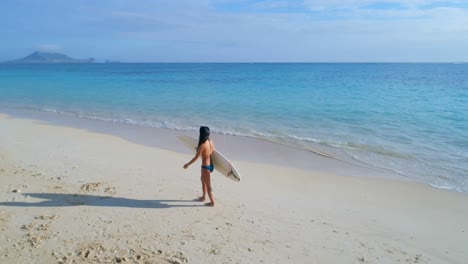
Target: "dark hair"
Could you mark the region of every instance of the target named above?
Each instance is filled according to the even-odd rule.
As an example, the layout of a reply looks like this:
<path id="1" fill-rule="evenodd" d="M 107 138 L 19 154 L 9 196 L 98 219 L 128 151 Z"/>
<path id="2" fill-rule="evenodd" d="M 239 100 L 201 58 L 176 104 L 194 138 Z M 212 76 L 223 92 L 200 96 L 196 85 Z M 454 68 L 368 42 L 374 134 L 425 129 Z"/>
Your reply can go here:
<path id="1" fill-rule="evenodd" d="M 201 126 L 199 130 L 200 133 L 199 138 L 198 147 L 202 144 L 207 140 L 208 140 L 210 135 L 210 131 L 209 127 L 205 126 Z"/>

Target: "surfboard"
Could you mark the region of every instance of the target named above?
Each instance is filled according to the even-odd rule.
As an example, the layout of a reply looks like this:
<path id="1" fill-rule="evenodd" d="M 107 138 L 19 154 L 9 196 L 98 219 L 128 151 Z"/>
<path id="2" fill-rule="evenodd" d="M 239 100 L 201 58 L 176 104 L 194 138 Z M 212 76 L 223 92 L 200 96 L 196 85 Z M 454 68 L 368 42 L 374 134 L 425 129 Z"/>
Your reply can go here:
<path id="1" fill-rule="evenodd" d="M 234 166 L 225 156 L 215 149 L 212 155 L 212 160 L 214 165 L 214 169 L 226 177 L 234 181 L 239 182 L 241 178 L 239 172 Z M 198 144 L 198 139 L 187 136 L 179 135 L 181 136 L 177 136 L 187 147 L 196 153 Z"/>

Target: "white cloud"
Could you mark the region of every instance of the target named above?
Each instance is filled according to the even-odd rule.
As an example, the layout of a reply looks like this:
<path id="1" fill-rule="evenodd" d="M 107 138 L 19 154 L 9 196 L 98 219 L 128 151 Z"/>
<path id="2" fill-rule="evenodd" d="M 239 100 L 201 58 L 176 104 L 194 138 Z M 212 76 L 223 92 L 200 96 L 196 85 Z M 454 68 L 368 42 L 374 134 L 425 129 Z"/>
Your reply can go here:
<path id="1" fill-rule="evenodd" d="M 59 52 L 63 51 L 63 49 L 60 45 L 54 44 L 40 44 L 42 45 L 38 45 L 36 49 L 39 51 L 46 52 Z"/>
<path id="2" fill-rule="evenodd" d="M 274 9 L 281 8 L 294 7 L 298 5 L 296 4 L 294 4 L 289 1 L 285 0 L 264 0 L 253 5 L 254 8 L 267 9 Z"/>
<path id="3" fill-rule="evenodd" d="M 329 9 L 354 9 L 362 7 L 373 4 L 397 4 L 405 8 L 411 8 L 418 9 L 424 6 L 435 4 L 453 5 L 455 4 L 466 3 L 466 1 L 460 0 L 384 0 L 386 1 L 378 0 L 304 0 L 303 2 L 305 7 L 313 11 L 321 11 Z"/>
<path id="4" fill-rule="evenodd" d="M 304 0 L 304 5 L 308 8 L 313 11 L 322 11 L 327 9 L 342 8 L 356 8 L 360 6 L 374 2 L 376 2 L 372 0 Z"/>
<path id="5" fill-rule="evenodd" d="M 63 36 L 60 43 L 67 47 L 67 51 L 82 50 L 94 54 L 124 54 L 128 60 L 139 61 L 462 61 L 468 61 L 468 54 L 465 48 L 468 44 L 468 9 L 448 7 L 390 9 L 379 9 L 359 8 L 376 0 L 311 1 L 325 8 L 343 5 L 349 9 L 326 13 L 327 9 L 322 10 L 326 17 L 313 12 L 288 12 L 289 4 L 281 0 L 268 0 L 257 3 L 256 12 L 233 10 L 218 8 L 213 2 L 219 3 L 234 0 L 212 0 L 209 5 L 206 0 L 201 3 L 185 0 L 183 6 L 177 1 L 158 2 L 144 1 L 145 5 L 127 7 L 123 5 L 107 5 L 80 13 L 74 28 L 62 32 Z M 50 51 L 61 51 L 61 46 L 52 44 L 43 44 L 39 49 Z M 405 2 L 420 5 L 429 1 L 413 1 Z M 294 6 L 303 3 L 290 1 Z M 86 43 L 91 51 L 82 48 Z M 53 31 L 52 38 L 57 34 Z"/>

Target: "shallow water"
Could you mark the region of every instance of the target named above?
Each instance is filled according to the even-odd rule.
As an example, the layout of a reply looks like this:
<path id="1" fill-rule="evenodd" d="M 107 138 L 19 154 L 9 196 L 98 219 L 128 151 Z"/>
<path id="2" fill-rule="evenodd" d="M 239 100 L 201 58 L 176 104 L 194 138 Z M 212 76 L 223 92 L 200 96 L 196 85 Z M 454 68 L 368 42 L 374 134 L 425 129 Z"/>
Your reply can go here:
<path id="1" fill-rule="evenodd" d="M 382 168 L 443 188 L 468 191 L 468 117 L 468 64 L 104 64 L 26 65 L 0 64 L 0 106 L 12 109 L 31 109 L 112 122 L 189 131 L 196 131 L 200 125 L 208 125 L 217 133 L 255 137 L 330 154 L 339 159 L 364 166 Z"/>

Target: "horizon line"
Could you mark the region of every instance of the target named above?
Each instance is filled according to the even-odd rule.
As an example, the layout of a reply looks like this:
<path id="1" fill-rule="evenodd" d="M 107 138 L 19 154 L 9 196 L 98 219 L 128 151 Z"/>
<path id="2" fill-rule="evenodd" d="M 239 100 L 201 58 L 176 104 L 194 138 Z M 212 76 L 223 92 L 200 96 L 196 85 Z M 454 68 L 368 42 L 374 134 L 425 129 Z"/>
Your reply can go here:
<path id="1" fill-rule="evenodd" d="M 188 61 L 184 62 L 172 61 L 164 61 L 142 62 L 134 61 L 136 62 L 126 61 L 110 60 L 109 62 L 101 61 L 94 62 L 88 63 L 84 62 L 80 63 L 67 62 L 47 63 L 38 62 L 34 63 L 18 63 L 11 61 L 1 61 L 0 64 L 13 64 L 17 65 L 22 64 L 64 64 L 148 64 L 150 63 L 155 64 L 159 63 L 160 64 L 341 64 L 372 64 L 370 63 L 379 64 L 464 64 L 468 63 L 468 61 L 306 61 L 302 62 L 298 61 L 275 61 L 271 62 L 261 61 L 250 62 L 238 61 L 229 61 L 225 62 L 215 61 L 204 62 Z"/>

